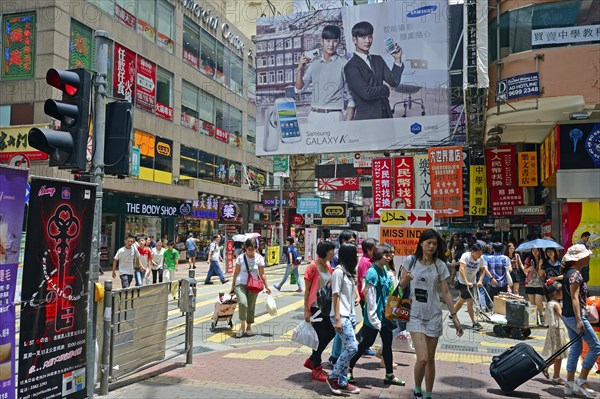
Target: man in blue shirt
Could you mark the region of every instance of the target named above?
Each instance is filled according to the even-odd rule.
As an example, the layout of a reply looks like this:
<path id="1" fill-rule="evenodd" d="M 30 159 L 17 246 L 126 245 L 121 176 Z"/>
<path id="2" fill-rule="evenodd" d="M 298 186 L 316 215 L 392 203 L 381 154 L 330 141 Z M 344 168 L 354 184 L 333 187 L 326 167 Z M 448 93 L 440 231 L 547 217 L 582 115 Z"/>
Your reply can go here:
<path id="1" fill-rule="evenodd" d="M 492 246 L 495 253 L 488 257 L 487 261 L 488 265 L 488 269 L 492 277 L 491 281 L 492 285 L 490 295 L 493 301 L 494 296 L 501 292 L 507 292 L 508 290 L 507 274 L 512 271 L 510 259 L 505 255 L 503 255 L 504 245 L 499 242 L 495 242 Z"/>

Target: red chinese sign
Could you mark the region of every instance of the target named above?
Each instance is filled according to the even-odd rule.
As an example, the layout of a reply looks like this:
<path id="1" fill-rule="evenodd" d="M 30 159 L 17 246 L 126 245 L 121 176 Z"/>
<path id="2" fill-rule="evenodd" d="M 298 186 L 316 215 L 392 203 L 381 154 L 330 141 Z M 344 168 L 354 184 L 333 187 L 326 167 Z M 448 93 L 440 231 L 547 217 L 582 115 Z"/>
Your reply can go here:
<path id="1" fill-rule="evenodd" d="M 305 220 L 303 216 L 299 214 L 295 214 L 293 218 L 293 224 L 296 225 L 303 225 Z"/>
<path id="2" fill-rule="evenodd" d="M 226 131 L 220 128 L 215 128 L 215 135 L 214 137 L 218 140 L 227 143 L 229 142 L 229 133 Z"/>
<path id="3" fill-rule="evenodd" d="M 515 146 L 502 146 L 492 149 L 486 149 L 486 162 L 488 189 L 512 187 L 516 186 L 517 181 L 516 164 L 517 166 Z"/>
<path id="4" fill-rule="evenodd" d="M 318 191 L 355 191 L 359 190 L 359 178 L 356 177 L 352 178 L 318 178 Z"/>
<path id="5" fill-rule="evenodd" d="M 157 102 L 156 105 L 156 110 L 155 112 L 156 116 L 157 116 L 170 121 L 173 121 L 173 108 L 167 105 Z"/>
<path id="6" fill-rule="evenodd" d="M 25 14 L 23 15 L 8 15 L 3 17 L 3 24 L 4 30 L 1 34 L 3 41 L 2 68 L 2 77 L 6 79 L 30 77 L 34 76 L 35 36 L 36 19 L 35 14 Z"/>
<path id="7" fill-rule="evenodd" d="M 182 111 L 181 118 L 181 122 L 182 126 L 189 128 L 195 131 L 199 130 L 200 123 L 199 119 L 187 114 L 183 112 Z"/>
<path id="8" fill-rule="evenodd" d="M 393 190 L 392 183 L 392 158 L 381 158 L 372 160 L 372 167 L 373 195 L 374 199 L 373 208 L 373 212 L 374 216 L 378 217 L 380 208 L 391 208 Z"/>
<path id="9" fill-rule="evenodd" d="M 199 57 L 191 52 L 190 52 L 184 48 L 183 51 L 183 59 L 184 61 L 197 69 L 199 68 L 199 61 L 200 61 Z"/>
<path id="10" fill-rule="evenodd" d="M 393 159 L 394 165 L 394 199 L 402 199 L 406 209 L 414 209 L 414 192 L 413 185 L 414 177 L 413 158 L 409 156 L 404 156 L 402 157 L 397 157 Z"/>
<path id="11" fill-rule="evenodd" d="M 137 56 L 137 75 L 136 98 L 136 107 L 149 112 L 153 113 L 155 105 L 156 85 L 156 65 L 141 56 Z"/>
<path id="12" fill-rule="evenodd" d="M 113 72 L 113 96 L 128 101 L 133 102 L 135 95 L 136 58 L 136 54 L 132 51 L 115 42 L 114 45 L 114 59 L 115 64 Z"/>
<path id="13" fill-rule="evenodd" d="M 510 216 L 514 215 L 514 207 L 517 206 L 523 205 L 524 201 L 523 192 L 523 187 L 513 187 L 511 188 L 490 189 L 490 199 L 492 212 L 492 216 Z"/>
<path id="14" fill-rule="evenodd" d="M 132 30 L 136 30 L 136 17 L 125 9 L 117 4 L 115 4 L 115 8 L 114 13 L 115 19 L 123 24 Z"/>
<path id="15" fill-rule="evenodd" d="M 211 137 L 214 137 L 215 135 L 215 126 L 209 123 L 210 122 L 205 122 L 203 121 L 199 131 L 202 133 Z"/>
<path id="16" fill-rule="evenodd" d="M 449 217 L 456 217 L 464 215 L 462 186 L 463 156 L 462 147 L 456 146 L 451 147 L 444 147 L 429 149 L 428 154 L 428 162 L 430 171 L 431 193 L 431 204 L 437 215 Z"/>

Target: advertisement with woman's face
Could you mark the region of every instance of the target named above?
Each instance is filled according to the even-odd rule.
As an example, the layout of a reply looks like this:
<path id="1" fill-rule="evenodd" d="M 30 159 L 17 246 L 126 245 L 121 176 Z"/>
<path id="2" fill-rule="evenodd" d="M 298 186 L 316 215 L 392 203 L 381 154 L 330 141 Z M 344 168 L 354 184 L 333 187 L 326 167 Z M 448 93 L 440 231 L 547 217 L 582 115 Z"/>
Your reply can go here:
<path id="1" fill-rule="evenodd" d="M 262 18 L 257 21 L 257 132 L 256 155 L 265 155 L 388 150 L 424 146 L 428 143 L 443 140 L 449 136 L 449 99 L 447 3 L 443 2 L 420 2 L 416 7 L 414 1 L 399 0 L 390 2 L 312 11 Z"/>

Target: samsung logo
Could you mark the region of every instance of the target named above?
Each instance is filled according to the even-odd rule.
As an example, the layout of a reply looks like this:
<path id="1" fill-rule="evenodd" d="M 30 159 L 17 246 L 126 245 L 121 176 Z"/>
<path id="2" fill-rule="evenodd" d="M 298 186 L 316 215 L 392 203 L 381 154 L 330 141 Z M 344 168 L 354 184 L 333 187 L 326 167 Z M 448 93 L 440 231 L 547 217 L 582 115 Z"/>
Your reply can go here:
<path id="1" fill-rule="evenodd" d="M 437 6 L 433 5 L 429 6 L 425 6 L 414 10 L 408 13 L 407 16 L 409 18 L 414 18 L 423 16 L 431 13 L 437 10 Z"/>

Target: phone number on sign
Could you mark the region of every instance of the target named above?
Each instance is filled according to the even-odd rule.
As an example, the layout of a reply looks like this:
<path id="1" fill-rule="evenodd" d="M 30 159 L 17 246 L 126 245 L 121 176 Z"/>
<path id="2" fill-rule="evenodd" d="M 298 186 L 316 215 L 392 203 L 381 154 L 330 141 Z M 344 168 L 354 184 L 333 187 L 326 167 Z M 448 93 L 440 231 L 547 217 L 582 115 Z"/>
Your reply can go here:
<path id="1" fill-rule="evenodd" d="M 536 86 L 528 87 L 524 87 L 512 89 L 511 88 L 508 92 L 508 96 L 510 97 L 529 94 L 539 94 L 539 88 L 536 84 Z"/>

